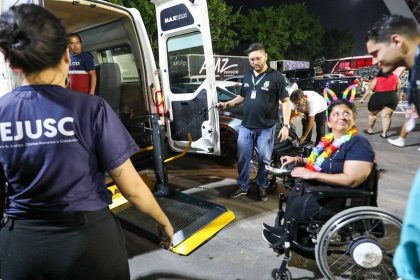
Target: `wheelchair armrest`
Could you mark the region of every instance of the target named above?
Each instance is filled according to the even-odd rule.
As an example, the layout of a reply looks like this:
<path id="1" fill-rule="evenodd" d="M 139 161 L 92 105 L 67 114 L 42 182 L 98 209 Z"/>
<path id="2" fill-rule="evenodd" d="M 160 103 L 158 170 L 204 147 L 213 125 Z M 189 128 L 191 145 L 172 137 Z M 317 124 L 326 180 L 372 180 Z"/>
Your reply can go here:
<path id="1" fill-rule="evenodd" d="M 363 197 L 371 195 L 369 191 L 363 189 L 347 187 L 335 187 L 324 185 L 320 185 L 322 186 L 315 186 L 305 187 L 305 193 L 309 193 L 316 194 L 324 196 L 339 197 Z"/>

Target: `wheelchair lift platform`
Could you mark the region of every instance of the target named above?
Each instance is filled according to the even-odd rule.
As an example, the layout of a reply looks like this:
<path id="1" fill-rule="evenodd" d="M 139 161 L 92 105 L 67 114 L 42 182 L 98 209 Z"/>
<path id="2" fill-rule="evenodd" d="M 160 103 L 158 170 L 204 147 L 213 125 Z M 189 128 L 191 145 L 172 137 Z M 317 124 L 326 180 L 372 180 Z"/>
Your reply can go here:
<path id="1" fill-rule="evenodd" d="M 188 255 L 218 232 L 228 224 L 235 219 L 234 213 L 223 206 L 214 203 L 180 192 L 172 192 L 169 196 L 163 197 L 155 197 L 160 206 L 168 217 L 174 228 L 173 248 L 173 252 L 180 255 Z M 119 218 L 123 228 L 152 241 L 158 243 L 158 233 L 156 224 L 153 219 L 139 211 L 129 204 L 114 185 L 108 187 L 113 193 L 113 204 L 109 206 L 112 211 Z"/>

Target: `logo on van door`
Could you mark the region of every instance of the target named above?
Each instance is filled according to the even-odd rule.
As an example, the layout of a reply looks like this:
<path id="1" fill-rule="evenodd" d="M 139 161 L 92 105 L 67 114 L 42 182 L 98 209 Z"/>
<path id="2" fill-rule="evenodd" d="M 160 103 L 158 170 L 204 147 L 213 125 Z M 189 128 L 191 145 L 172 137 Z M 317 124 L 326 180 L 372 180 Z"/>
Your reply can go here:
<path id="1" fill-rule="evenodd" d="M 162 11 L 160 15 L 161 27 L 163 31 L 166 31 L 186 26 L 190 25 L 194 23 L 194 20 L 192 15 L 189 11 L 185 4 L 181 4 L 162 10 Z"/>

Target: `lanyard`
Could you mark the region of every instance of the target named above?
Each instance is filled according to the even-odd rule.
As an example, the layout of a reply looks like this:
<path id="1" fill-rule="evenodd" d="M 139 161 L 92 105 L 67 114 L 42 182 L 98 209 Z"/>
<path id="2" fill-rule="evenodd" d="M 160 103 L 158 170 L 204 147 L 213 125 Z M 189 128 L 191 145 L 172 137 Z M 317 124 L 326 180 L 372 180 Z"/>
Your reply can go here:
<path id="1" fill-rule="evenodd" d="M 412 101 L 411 97 L 412 93 L 413 95 L 418 93 L 415 91 L 417 90 L 416 79 L 418 69 L 416 68 L 420 67 L 420 44 L 417 48 L 415 57 L 415 61 L 413 66 L 410 72 L 410 81 L 408 85 L 408 91 L 407 89 L 408 95 L 407 97 L 408 101 L 408 105 L 410 106 Z"/>
<path id="2" fill-rule="evenodd" d="M 252 74 L 252 82 L 254 87 L 254 91 L 259 82 L 263 79 L 266 74 L 266 71 L 255 83 L 254 74 Z"/>

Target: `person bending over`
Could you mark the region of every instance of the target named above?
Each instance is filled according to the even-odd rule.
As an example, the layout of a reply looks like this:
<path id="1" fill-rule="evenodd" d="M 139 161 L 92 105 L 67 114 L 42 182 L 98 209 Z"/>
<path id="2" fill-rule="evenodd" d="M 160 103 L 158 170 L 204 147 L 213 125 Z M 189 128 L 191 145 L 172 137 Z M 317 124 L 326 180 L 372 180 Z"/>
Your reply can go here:
<path id="1" fill-rule="evenodd" d="M 328 107 L 327 103 L 321 95 L 314 91 L 303 91 L 298 89 L 293 91 L 290 97 L 292 104 L 292 108 L 295 114 L 302 114 L 302 135 L 299 139 L 301 143 L 305 141 L 311 141 L 312 131 L 315 123 L 316 125 L 316 138 L 315 143 L 316 145 L 325 134 L 326 116 L 326 111 Z"/>

